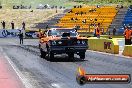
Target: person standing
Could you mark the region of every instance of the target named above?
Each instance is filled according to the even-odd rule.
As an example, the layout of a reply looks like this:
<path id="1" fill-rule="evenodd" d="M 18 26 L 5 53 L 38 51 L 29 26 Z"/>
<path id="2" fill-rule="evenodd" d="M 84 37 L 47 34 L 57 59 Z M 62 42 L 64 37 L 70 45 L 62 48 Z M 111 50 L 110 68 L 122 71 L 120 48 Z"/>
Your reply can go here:
<path id="1" fill-rule="evenodd" d="M 125 45 L 131 45 L 131 38 L 132 34 L 131 30 L 127 27 L 126 26 L 124 33 L 125 41 Z"/>
<path id="2" fill-rule="evenodd" d="M 48 23 L 46 26 L 46 29 L 50 28 L 49 27 Z"/>
<path id="3" fill-rule="evenodd" d="M 104 35 L 104 28 L 102 28 L 102 35 Z"/>
<path id="4" fill-rule="evenodd" d="M 5 21 L 1 22 L 2 24 L 3 29 L 5 29 Z"/>
<path id="5" fill-rule="evenodd" d="M 23 44 L 23 33 L 20 31 L 19 35 L 20 43 L 21 44 Z"/>
<path id="6" fill-rule="evenodd" d="M 25 30 L 25 22 L 23 22 L 22 25 L 22 29 Z"/>
<path id="7" fill-rule="evenodd" d="M 14 29 L 14 22 L 12 20 L 11 24 L 11 28 Z"/>
<path id="8" fill-rule="evenodd" d="M 132 30 L 129 31 L 131 31 L 131 35 L 130 42 L 132 45 Z"/>
<path id="9" fill-rule="evenodd" d="M 113 31 L 113 35 L 117 34 L 116 33 L 116 28 L 114 27 Z"/>
<path id="10" fill-rule="evenodd" d="M 57 10 L 57 6 L 55 6 L 56 10 L 56 14 L 58 11 Z"/>
<path id="11" fill-rule="evenodd" d="M 96 34 L 97 38 L 100 38 L 100 24 L 99 22 L 95 29 Z"/>

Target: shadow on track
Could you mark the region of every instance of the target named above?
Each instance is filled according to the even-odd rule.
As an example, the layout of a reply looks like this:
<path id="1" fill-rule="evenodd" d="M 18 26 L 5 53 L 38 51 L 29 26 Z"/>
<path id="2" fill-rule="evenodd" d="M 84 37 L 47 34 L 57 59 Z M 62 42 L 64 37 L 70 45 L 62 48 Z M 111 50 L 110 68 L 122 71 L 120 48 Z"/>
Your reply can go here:
<path id="1" fill-rule="evenodd" d="M 71 59 L 66 55 L 55 55 L 54 59 L 52 60 L 48 60 L 50 59 L 46 56 L 47 57 L 43 58 L 44 59 L 51 62 L 83 62 L 88 60 L 83 60 L 79 58 L 75 57 L 73 58 L 75 59 Z"/>

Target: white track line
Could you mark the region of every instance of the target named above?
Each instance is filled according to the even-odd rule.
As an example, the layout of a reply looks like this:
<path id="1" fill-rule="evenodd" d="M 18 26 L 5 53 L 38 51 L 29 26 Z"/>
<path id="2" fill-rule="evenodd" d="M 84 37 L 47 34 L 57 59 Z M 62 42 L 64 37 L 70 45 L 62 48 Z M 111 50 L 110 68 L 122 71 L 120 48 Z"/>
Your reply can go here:
<path id="1" fill-rule="evenodd" d="M 23 76 L 23 75 L 19 70 L 14 64 L 11 60 L 7 55 L 6 52 L 5 54 L 3 50 L 0 46 L 0 52 L 1 50 L 4 56 L 7 60 L 13 69 L 16 73 L 19 78 L 25 87 L 26 88 L 35 88 L 30 84 L 30 80 L 29 80 Z"/>

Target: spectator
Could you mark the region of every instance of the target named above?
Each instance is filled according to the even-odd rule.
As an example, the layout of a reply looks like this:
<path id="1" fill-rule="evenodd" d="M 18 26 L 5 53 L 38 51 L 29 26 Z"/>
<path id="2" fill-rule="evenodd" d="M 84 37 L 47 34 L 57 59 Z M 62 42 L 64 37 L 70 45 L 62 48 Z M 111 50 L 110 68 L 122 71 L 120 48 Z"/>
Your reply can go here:
<path id="1" fill-rule="evenodd" d="M 61 9 L 62 9 L 62 6 L 58 7 Z"/>
<path id="2" fill-rule="evenodd" d="M 98 5 L 95 7 L 100 8 L 100 6 Z"/>
<path id="3" fill-rule="evenodd" d="M 113 35 L 117 34 L 116 33 L 116 28 L 114 27 L 113 31 Z"/>
<path id="4" fill-rule="evenodd" d="M 82 22 L 82 23 L 86 23 L 86 19 L 85 18 Z"/>
<path id="5" fill-rule="evenodd" d="M 33 10 L 29 11 L 32 12 L 33 12 Z"/>
<path id="6" fill-rule="evenodd" d="M 59 23 L 59 21 L 56 21 L 56 23 Z"/>
<path id="7" fill-rule="evenodd" d="M 76 8 L 76 6 L 73 7 Z"/>
<path id="8" fill-rule="evenodd" d="M 23 22 L 22 25 L 22 29 L 25 30 L 25 22 Z"/>
<path id="9" fill-rule="evenodd" d="M 0 9 L 2 9 L 2 5 L 0 5 Z"/>
<path id="10" fill-rule="evenodd" d="M 124 6 L 122 4 L 120 8 L 122 9 Z"/>
<path id="11" fill-rule="evenodd" d="M 20 9 L 20 6 L 16 6 L 16 9 Z"/>
<path id="12" fill-rule="evenodd" d="M 125 45 L 131 45 L 131 38 L 132 34 L 131 30 L 127 27 L 126 26 L 124 33 L 125 41 Z"/>
<path id="13" fill-rule="evenodd" d="M 21 44 L 23 44 L 23 33 L 20 31 L 19 35 L 20 43 Z"/>
<path id="14" fill-rule="evenodd" d="M 80 5 L 80 8 L 82 8 L 82 5 Z"/>
<path id="15" fill-rule="evenodd" d="M 78 20 L 76 16 L 75 20 Z"/>
<path id="16" fill-rule="evenodd" d="M 46 29 L 50 28 L 49 27 L 48 23 L 46 26 Z"/>
<path id="17" fill-rule="evenodd" d="M 57 10 L 57 6 L 55 6 L 56 10 L 56 14 L 58 11 Z"/>
<path id="18" fill-rule="evenodd" d="M 117 5 L 116 8 L 117 10 L 119 7 L 119 5 Z"/>
<path id="19" fill-rule="evenodd" d="M 104 36 L 104 28 L 102 28 L 102 33 Z"/>
<path id="20" fill-rule="evenodd" d="M 131 33 L 131 36 L 130 41 L 132 45 L 132 29 L 130 29 Z"/>
<path id="21" fill-rule="evenodd" d="M 80 14 L 83 15 L 83 11 L 82 10 Z"/>
<path id="22" fill-rule="evenodd" d="M 71 18 L 72 22 L 74 19 L 75 18 Z"/>
<path id="23" fill-rule="evenodd" d="M 75 15 L 79 15 L 79 12 L 76 12 Z"/>
<path id="24" fill-rule="evenodd" d="M 112 37 L 111 33 L 109 29 L 107 29 L 108 38 L 111 39 L 112 39 Z"/>
<path id="25" fill-rule="evenodd" d="M 11 28 L 14 29 L 14 22 L 12 20 L 11 24 Z"/>
<path id="26" fill-rule="evenodd" d="M 99 22 L 95 29 L 95 32 L 97 33 L 95 33 L 98 39 L 99 37 L 100 39 L 100 24 Z"/>
<path id="27" fill-rule="evenodd" d="M 96 17 L 94 20 L 97 21 Z"/>
<path id="28" fill-rule="evenodd" d="M 96 28 L 93 33 L 94 37 L 97 37 L 96 32 Z"/>
<path id="29" fill-rule="evenodd" d="M 72 9 L 71 11 L 70 9 L 70 13 L 73 13 Z"/>
<path id="30" fill-rule="evenodd" d="M 15 5 L 13 5 L 13 9 L 15 9 Z"/>
<path id="31" fill-rule="evenodd" d="M 2 24 L 3 29 L 5 29 L 5 21 L 1 22 Z"/>

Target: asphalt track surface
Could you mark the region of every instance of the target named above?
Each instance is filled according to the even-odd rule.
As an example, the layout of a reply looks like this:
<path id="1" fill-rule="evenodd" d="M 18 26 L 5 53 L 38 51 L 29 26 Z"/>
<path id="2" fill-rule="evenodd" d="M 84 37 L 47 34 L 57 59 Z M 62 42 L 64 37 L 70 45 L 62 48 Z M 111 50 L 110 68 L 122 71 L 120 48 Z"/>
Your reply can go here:
<path id="1" fill-rule="evenodd" d="M 15 71 L 10 64 L 7 59 L 4 55 L 2 51 L 1 53 L 2 49 L 0 47 L 0 88 L 25 88 L 18 76 Z"/>
<path id="2" fill-rule="evenodd" d="M 25 85 L 27 85 L 27 87 L 27 88 L 132 88 L 132 83 L 126 84 L 88 84 L 81 86 L 77 84 L 76 79 L 77 69 L 80 65 L 81 66 L 85 69 L 88 74 L 131 74 L 132 76 L 132 58 L 128 57 L 124 57 L 120 55 L 115 55 L 102 53 L 88 50 L 86 53 L 86 59 L 84 60 L 80 60 L 78 56 L 74 56 L 76 57 L 75 60 L 71 61 L 68 61 L 68 57 L 65 55 L 58 55 L 56 56 L 54 61 L 51 62 L 49 61 L 45 58 L 40 58 L 40 54 L 37 45 L 38 40 L 25 40 L 25 44 L 23 45 L 19 45 L 18 40 L 19 39 L 1 39 L 0 43 L 0 47 L 2 48 L 5 53 L 10 59 L 15 66 L 15 67 L 23 77 Z M 29 87 L 28 86 L 29 84 L 31 86 Z"/>

